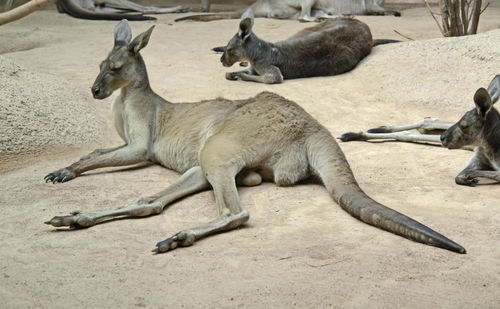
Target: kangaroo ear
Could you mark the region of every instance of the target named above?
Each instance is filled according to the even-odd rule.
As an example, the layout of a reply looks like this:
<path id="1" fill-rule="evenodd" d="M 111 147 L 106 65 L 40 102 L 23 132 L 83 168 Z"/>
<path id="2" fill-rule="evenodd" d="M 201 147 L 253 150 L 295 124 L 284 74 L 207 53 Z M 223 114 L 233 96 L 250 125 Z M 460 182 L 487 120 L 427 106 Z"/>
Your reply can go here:
<path id="1" fill-rule="evenodd" d="M 114 32 L 114 42 L 115 46 L 123 45 L 127 45 L 130 41 L 132 36 L 132 33 L 129 25 L 126 19 L 122 19 L 115 27 Z"/>
<path id="2" fill-rule="evenodd" d="M 474 96 L 474 101 L 479 114 L 483 117 L 485 117 L 488 112 L 491 108 L 492 107 L 492 103 L 491 98 L 487 90 L 483 88 L 479 88 L 476 92 Z"/>
<path id="3" fill-rule="evenodd" d="M 490 83 L 490 84 L 488 87 L 488 92 L 491 98 L 492 104 L 495 104 L 498 100 L 500 97 L 500 75 L 496 75 Z"/>
<path id="4" fill-rule="evenodd" d="M 238 35 L 241 39 L 246 40 L 252 32 L 253 22 L 254 24 L 254 19 L 253 10 L 249 9 L 243 13 L 241 22 L 240 23 L 239 28 Z"/>
<path id="5" fill-rule="evenodd" d="M 149 41 L 152 32 L 155 26 L 152 26 L 146 31 L 137 36 L 128 46 L 129 50 L 133 52 L 133 53 L 137 55 L 142 48 L 146 47 Z"/>
<path id="6" fill-rule="evenodd" d="M 254 12 L 252 8 L 248 8 L 248 9 L 244 11 L 245 12 L 241 15 L 240 19 L 242 20 L 246 18 L 250 18 L 253 26 L 254 14 Z"/>

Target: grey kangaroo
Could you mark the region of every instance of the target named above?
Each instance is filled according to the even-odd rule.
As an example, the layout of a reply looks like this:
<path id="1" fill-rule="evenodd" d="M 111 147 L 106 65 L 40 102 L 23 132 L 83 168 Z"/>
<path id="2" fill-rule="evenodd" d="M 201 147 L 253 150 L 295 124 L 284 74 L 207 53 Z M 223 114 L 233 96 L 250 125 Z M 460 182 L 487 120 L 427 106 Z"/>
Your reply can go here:
<path id="1" fill-rule="evenodd" d="M 239 30 L 229 42 L 225 48 L 217 47 L 213 49 L 217 51 L 224 51 L 220 61 L 227 68 L 240 61 L 248 61 L 249 67 L 242 71 L 227 73 L 225 79 L 259 82 L 269 84 L 280 83 L 285 79 L 289 79 L 316 76 L 324 76 L 340 74 L 351 70 L 365 57 L 370 53 L 373 46 L 379 44 L 396 42 L 392 40 L 383 40 L 373 41 L 369 27 L 360 21 L 352 18 L 338 18 L 325 21 L 315 26 L 304 29 L 288 39 L 277 43 L 269 43 L 258 38 L 252 31 L 254 19 L 252 13 L 242 19 L 239 25 Z"/>
<path id="2" fill-rule="evenodd" d="M 128 0 L 56 0 L 57 8 L 60 13 L 65 13 L 76 18 L 95 20 L 119 20 L 123 19 L 134 20 L 156 20 L 156 18 L 142 15 L 143 14 L 154 14 L 177 13 L 185 12 L 188 10 L 181 6 L 177 6 L 169 8 L 147 7 L 138 4 Z M 128 13 L 130 12 L 139 12 L 137 13 Z"/>
<path id="3" fill-rule="evenodd" d="M 245 11 L 252 10 L 256 17 L 260 17 L 280 19 L 297 19 L 304 22 L 317 21 L 327 18 L 333 18 L 342 15 L 388 15 L 401 16 L 400 12 L 383 8 L 384 0 L 257 0 L 248 8 L 244 10 L 224 14 L 215 14 L 193 15 L 177 19 L 175 21 L 191 20 L 196 21 L 210 21 L 224 19 L 239 19 Z"/>
<path id="4" fill-rule="evenodd" d="M 249 219 L 249 213 L 241 207 L 236 185 L 257 186 L 263 181 L 272 181 L 281 186 L 291 186 L 304 179 L 314 177 L 320 179 L 334 200 L 348 213 L 364 222 L 415 241 L 465 254 L 465 249 L 451 240 L 408 217 L 374 201 L 360 189 L 340 148 L 327 129 L 321 125 L 295 103 L 273 93 L 263 92 L 254 97 L 242 100 L 229 100 L 221 98 L 192 103 L 171 103 L 158 96 L 150 87 L 144 61 L 139 52 L 148 43 L 153 27 L 131 40 L 131 31 L 127 21 L 121 21 L 115 29 L 114 47 L 100 66 L 101 71 L 91 89 L 95 99 L 104 99 L 120 88 L 120 94 L 115 100 L 112 108 L 116 129 L 125 142 L 123 146 L 93 152 L 67 167 L 48 174 L 45 179 L 54 183 L 68 181 L 89 170 L 109 166 L 123 166 L 145 161 L 154 162 L 183 174 L 178 180 L 161 192 L 138 200 L 122 207 L 92 212 L 75 212 L 67 216 L 57 216 L 46 222 L 54 227 L 68 226 L 72 228 L 88 227 L 119 217 L 142 217 L 161 213 L 168 204 L 188 195 L 212 188 L 219 216 L 215 220 L 190 229 L 184 230 L 157 244 L 153 251 L 157 253 L 165 252 L 180 246 L 189 246 L 199 239 L 218 232 L 230 230 L 240 226 Z"/>
<path id="5" fill-rule="evenodd" d="M 438 142 L 449 149 L 466 148 L 464 149 L 474 148 L 474 155 L 465 169 L 460 172 L 455 178 L 455 182 L 460 185 L 475 186 L 478 182 L 478 178 L 486 178 L 500 183 L 500 115 L 493 105 L 500 97 L 500 75 L 496 75 L 490 83 L 487 90 L 483 88 L 478 89 L 474 96 L 475 108 L 469 111 L 455 124 L 441 121 L 436 118 L 428 118 L 416 124 L 398 127 L 384 126 L 358 133 L 345 133 L 339 138 L 343 141 L 382 139 L 392 139 L 410 142 Z M 405 130 L 416 129 L 425 134 L 412 133 Z M 443 133 L 440 136 L 435 134 Z"/>

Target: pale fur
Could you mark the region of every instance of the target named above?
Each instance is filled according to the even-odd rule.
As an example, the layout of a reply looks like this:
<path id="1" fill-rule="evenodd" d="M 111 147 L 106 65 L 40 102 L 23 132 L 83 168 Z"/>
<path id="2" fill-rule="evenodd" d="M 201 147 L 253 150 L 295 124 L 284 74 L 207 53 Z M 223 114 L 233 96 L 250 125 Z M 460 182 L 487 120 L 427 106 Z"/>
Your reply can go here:
<path id="1" fill-rule="evenodd" d="M 400 12 L 389 10 L 383 7 L 385 0 L 258 0 L 245 10 L 229 13 L 202 15 L 194 15 L 176 19 L 175 21 L 189 20 L 200 21 L 209 21 L 223 19 L 230 19 L 239 18 L 250 10 L 254 12 L 255 17 L 260 17 L 282 19 L 297 19 L 304 22 L 316 21 L 327 18 L 332 18 L 344 15 L 391 15 L 400 16 Z"/>

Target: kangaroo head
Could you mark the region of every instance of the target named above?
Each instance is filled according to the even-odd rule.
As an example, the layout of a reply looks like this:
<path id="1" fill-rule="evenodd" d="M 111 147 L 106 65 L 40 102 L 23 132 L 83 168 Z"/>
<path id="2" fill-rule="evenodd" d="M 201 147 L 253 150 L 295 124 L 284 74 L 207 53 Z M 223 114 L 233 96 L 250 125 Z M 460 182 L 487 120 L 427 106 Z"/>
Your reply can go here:
<path id="1" fill-rule="evenodd" d="M 127 20 L 123 20 L 115 27 L 114 34 L 114 47 L 105 60 L 100 63 L 100 71 L 91 89 L 94 98 L 99 99 L 103 99 L 111 95 L 117 89 L 128 86 L 138 79 L 144 78 L 148 79 L 144 63 L 139 53 L 139 51 L 147 45 L 154 26 L 151 27 L 131 41 L 132 33 Z"/>
<path id="2" fill-rule="evenodd" d="M 239 25 L 239 30 L 229 42 L 226 47 L 221 59 L 222 64 L 226 67 L 231 67 L 235 62 L 247 60 L 248 53 L 246 44 L 249 38 L 252 33 L 252 28 L 254 19 L 253 16 L 253 11 L 249 9 L 242 15 L 242 19 Z"/>
<path id="3" fill-rule="evenodd" d="M 442 145 L 450 149 L 455 149 L 470 145 L 473 146 L 479 146 L 480 144 L 483 132 L 483 128 L 488 114 L 492 108 L 492 101 L 490 95 L 486 89 L 481 88 L 476 91 L 474 96 L 475 108 L 469 111 L 455 124 L 446 130 L 441 136 Z"/>

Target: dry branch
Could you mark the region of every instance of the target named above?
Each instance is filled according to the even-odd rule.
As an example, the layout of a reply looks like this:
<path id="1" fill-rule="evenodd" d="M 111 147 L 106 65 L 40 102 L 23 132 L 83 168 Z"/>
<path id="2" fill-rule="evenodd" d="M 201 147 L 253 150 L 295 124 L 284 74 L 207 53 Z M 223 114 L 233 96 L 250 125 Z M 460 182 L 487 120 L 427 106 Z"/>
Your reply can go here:
<path id="1" fill-rule="evenodd" d="M 467 34 L 473 34 L 477 33 L 478 24 L 479 22 L 479 18 L 482 12 L 481 9 L 482 0 L 477 0 L 473 2 L 472 15 L 472 19 L 470 23 L 470 28 L 468 29 Z M 488 2 L 487 7 L 489 4 Z"/>
<path id="2" fill-rule="evenodd" d="M 476 34 L 480 16 L 484 11 L 488 7 L 489 3 L 481 10 L 482 0 L 438 0 L 438 5 L 440 10 L 440 14 L 434 13 L 429 5 L 428 0 L 423 0 L 429 12 L 437 24 L 443 36 L 458 36 Z M 435 15 L 441 15 L 441 23 L 440 25 Z"/>
<path id="3" fill-rule="evenodd" d="M 49 3 L 52 0 L 33 0 L 9 11 L 0 14 L 0 25 L 2 25 L 14 21 L 23 17 L 35 11 L 40 9 Z"/>
<path id="4" fill-rule="evenodd" d="M 447 36 L 446 34 L 441 27 L 436 17 L 434 11 L 433 13 L 428 2 L 428 0 L 424 0 L 425 3 L 428 10 L 435 21 L 438 27 L 443 35 L 443 36 Z M 444 20 L 443 23 L 444 25 Z"/>

